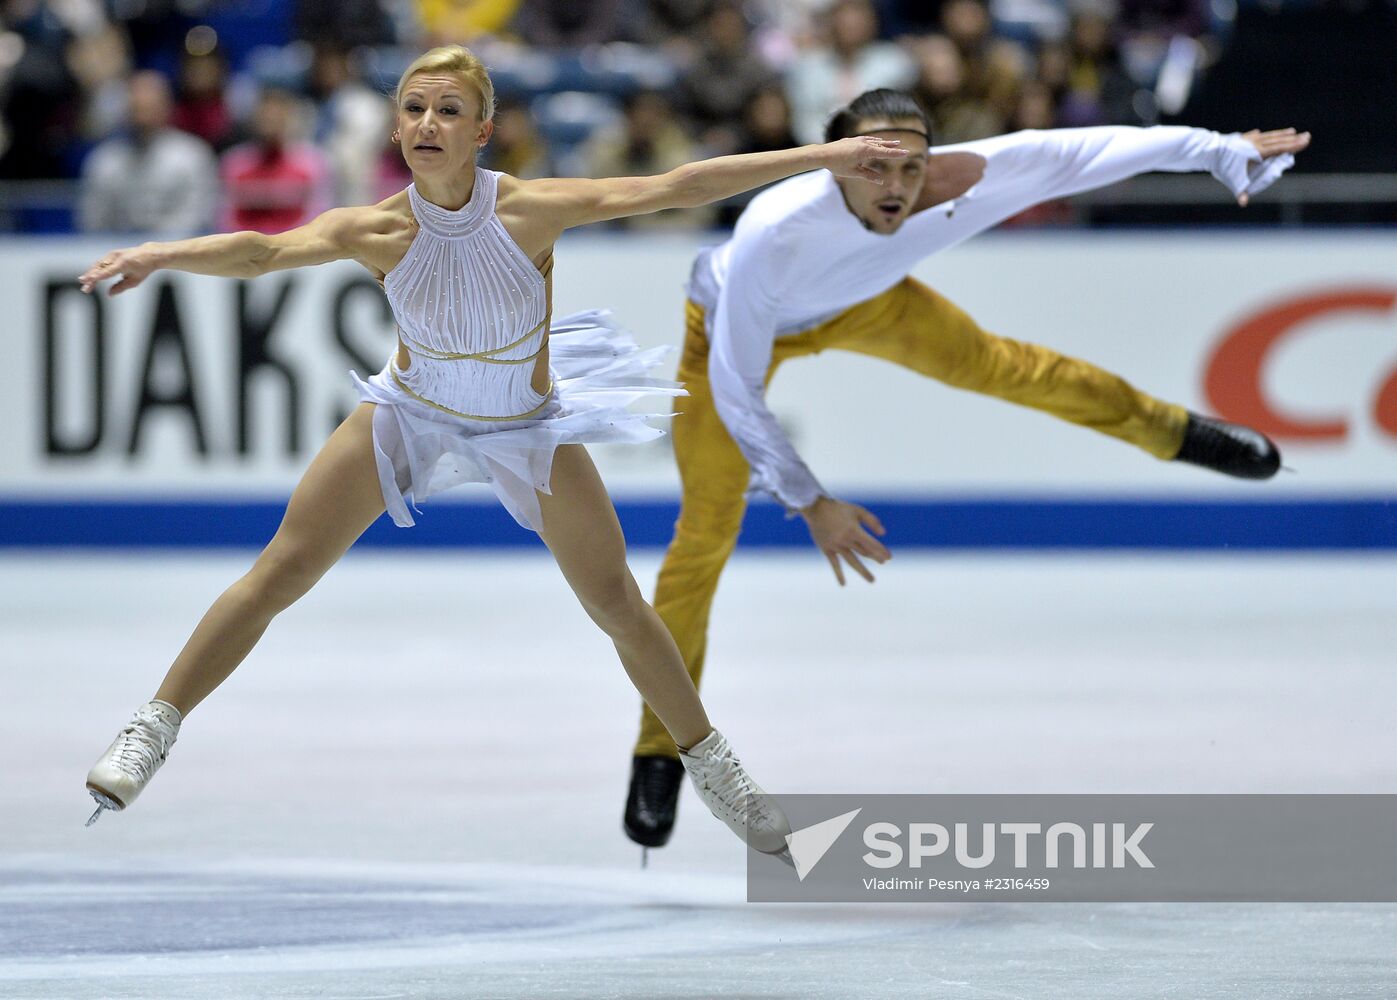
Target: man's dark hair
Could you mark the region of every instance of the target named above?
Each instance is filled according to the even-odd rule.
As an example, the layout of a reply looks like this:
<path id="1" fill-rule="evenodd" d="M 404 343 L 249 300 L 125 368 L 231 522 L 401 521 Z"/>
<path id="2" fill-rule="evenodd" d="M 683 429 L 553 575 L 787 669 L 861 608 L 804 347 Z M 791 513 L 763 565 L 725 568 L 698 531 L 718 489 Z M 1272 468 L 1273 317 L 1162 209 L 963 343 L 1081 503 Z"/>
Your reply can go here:
<path id="1" fill-rule="evenodd" d="M 861 121 L 874 118 L 889 119 L 915 119 L 919 121 L 930 145 L 932 134 L 929 116 L 914 96 L 907 92 L 884 88 L 863 92 L 846 106 L 836 111 L 829 119 L 825 131 L 825 140 L 829 142 L 859 134 L 858 126 Z"/>

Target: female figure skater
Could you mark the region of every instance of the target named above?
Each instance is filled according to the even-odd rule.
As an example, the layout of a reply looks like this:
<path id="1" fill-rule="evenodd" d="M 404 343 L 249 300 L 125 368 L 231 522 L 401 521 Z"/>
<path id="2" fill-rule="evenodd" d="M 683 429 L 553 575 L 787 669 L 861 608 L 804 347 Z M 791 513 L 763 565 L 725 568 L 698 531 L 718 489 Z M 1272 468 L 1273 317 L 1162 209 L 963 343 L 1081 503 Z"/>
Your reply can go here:
<path id="1" fill-rule="evenodd" d="M 120 275 L 110 294 L 131 290 L 158 268 L 240 277 L 352 258 L 380 279 L 400 330 L 398 348 L 380 373 L 357 384 L 362 402 L 330 437 L 293 493 L 282 523 L 251 569 L 211 605 L 150 701 L 141 707 L 87 776 L 87 786 L 99 805 L 92 818 L 130 806 L 166 758 L 183 719 L 245 659 L 274 616 L 305 594 L 385 509 L 400 526 L 412 525 L 412 502 L 468 480 L 488 482 L 519 523 L 539 533 L 588 614 L 610 637 L 631 680 L 674 738 L 702 799 L 716 815 L 760 852 L 782 853 L 789 827 L 709 721 L 674 642 L 635 584 L 625 562 L 624 540 L 611 502 L 582 442 L 645 440 L 659 433 L 624 406 L 643 395 L 680 389 L 642 377 L 656 360 L 601 326 L 595 313 L 571 318 L 550 329 L 552 246 L 563 230 L 605 220 L 712 202 L 817 167 L 876 180 L 870 161 L 907 155 L 894 140 L 855 137 L 828 144 L 696 162 L 655 177 L 522 180 L 476 167 L 476 156 L 492 135 L 493 88 L 483 64 L 465 48 L 449 46 L 429 50 L 407 68 L 396 91 L 396 132 L 414 183 L 376 206 L 333 209 L 297 230 L 274 236 L 243 232 L 122 249 L 106 255 L 79 278 L 84 292 Z"/>

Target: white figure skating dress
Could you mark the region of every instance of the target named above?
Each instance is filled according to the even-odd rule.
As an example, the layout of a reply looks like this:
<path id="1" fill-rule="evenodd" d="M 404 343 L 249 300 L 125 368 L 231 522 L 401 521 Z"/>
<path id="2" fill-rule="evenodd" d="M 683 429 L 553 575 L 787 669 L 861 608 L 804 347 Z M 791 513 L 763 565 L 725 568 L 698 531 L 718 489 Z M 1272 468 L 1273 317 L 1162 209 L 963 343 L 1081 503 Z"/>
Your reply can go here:
<path id="1" fill-rule="evenodd" d="M 478 168 L 470 202 L 455 212 L 425 201 L 411 185 L 407 190 L 419 231 L 401 262 L 384 279 L 383 285 L 411 363 L 399 370 L 396 349 L 383 370 L 366 381 L 351 373 L 362 400 L 378 404 L 373 421 L 374 446 L 386 509 L 398 526 L 411 526 L 416 502 L 468 481 L 489 483 L 510 513 L 523 526 L 538 531 L 541 517 L 535 489 L 548 492 L 553 453 L 560 444 L 649 441 L 663 434 L 652 422 L 663 415 L 632 412 L 626 407 L 645 396 L 683 394 L 677 383 L 648 377 L 668 349 L 639 350 L 632 338 L 616 330 L 601 311 L 575 314 L 551 324 L 547 279 L 508 234 L 494 213 L 499 173 Z M 531 386 L 534 369 L 546 342 L 552 383 L 542 395 Z"/>

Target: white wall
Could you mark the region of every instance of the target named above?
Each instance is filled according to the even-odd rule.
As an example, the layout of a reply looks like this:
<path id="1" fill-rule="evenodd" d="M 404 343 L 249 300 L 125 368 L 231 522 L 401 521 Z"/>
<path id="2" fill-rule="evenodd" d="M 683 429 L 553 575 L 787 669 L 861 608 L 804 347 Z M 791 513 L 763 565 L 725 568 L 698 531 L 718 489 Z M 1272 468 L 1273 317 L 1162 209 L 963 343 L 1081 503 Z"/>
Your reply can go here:
<path id="1" fill-rule="evenodd" d="M 57 292 L 48 322 L 49 288 L 69 281 L 109 247 L 88 241 L 0 241 L 0 301 L 5 302 L 7 348 L 17 367 L 0 404 L 7 432 L 0 440 L 0 491 L 11 497 L 155 495 L 284 495 L 355 395 L 345 373 L 357 351 L 377 369 L 392 347 L 393 327 L 371 278 L 350 263 L 265 277 L 247 285 L 247 316 L 264 315 L 284 289 L 288 296 L 266 344 L 299 381 L 299 449 L 286 450 L 287 394 L 283 381 L 266 372 L 251 382 L 251 438 L 246 455 L 237 451 L 238 281 L 160 273 L 136 291 L 102 303 L 104 405 L 100 441 L 82 454 L 50 455 L 45 415 L 47 342 L 55 347 L 56 434 L 69 448 L 86 444 L 95 427 L 94 303 L 70 289 Z M 916 273 L 1000 334 L 1045 343 L 1115 370 L 1155 395 L 1210 410 L 1203 383 L 1215 350 L 1241 323 L 1294 300 L 1334 293 L 1348 294 L 1354 307 L 1316 315 L 1277 340 L 1261 369 L 1260 392 L 1290 420 L 1346 423 L 1337 436 L 1281 441 L 1295 474 L 1283 480 L 1287 491 L 1321 495 L 1391 494 L 1397 486 L 1397 385 L 1383 421 L 1377 417 L 1377 396 L 1397 367 L 1397 234 L 1231 233 L 1181 234 L 993 234 L 926 262 Z M 955 391 L 879 362 L 841 353 L 790 363 L 772 388 L 771 401 L 814 470 L 835 492 L 929 496 L 955 494 L 1163 493 L 1226 494 L 1255 487 L 1154 461 L 1110 440 L 995 401 Z M 557 250 L 556 313 L 605 305 L 646 344 L 679 344 L 683 284 L 696 240 L 617 236 L 567 239 Z M 135 454 L 130 453 L 146 355 L 164 288 L 166 313 L 185 337 L 208 454 L 198 454 L 187 410 L 147 408 Z M 604 474 L 618 494 L 672 492 L 676 481 L 664 446 L 633 451 L 597 450 Z M 156 393 L 177 393 L 184 377 L 168 340 L 147 381 Z"/>

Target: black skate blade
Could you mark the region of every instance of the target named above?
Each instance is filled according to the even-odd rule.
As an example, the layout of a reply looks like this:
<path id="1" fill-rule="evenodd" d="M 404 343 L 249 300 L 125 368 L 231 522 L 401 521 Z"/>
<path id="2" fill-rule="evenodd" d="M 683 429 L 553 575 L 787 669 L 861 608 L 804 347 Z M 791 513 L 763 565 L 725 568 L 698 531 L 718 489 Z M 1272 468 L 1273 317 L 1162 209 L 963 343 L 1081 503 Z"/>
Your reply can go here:
<path id="1" fill-rule="evenodd" d="M 641 856 L 641 862 L 640 866 L 641 870 L 646 870 L 648 866 L 648 856 L 649 848 L 642 845 Z"/>

